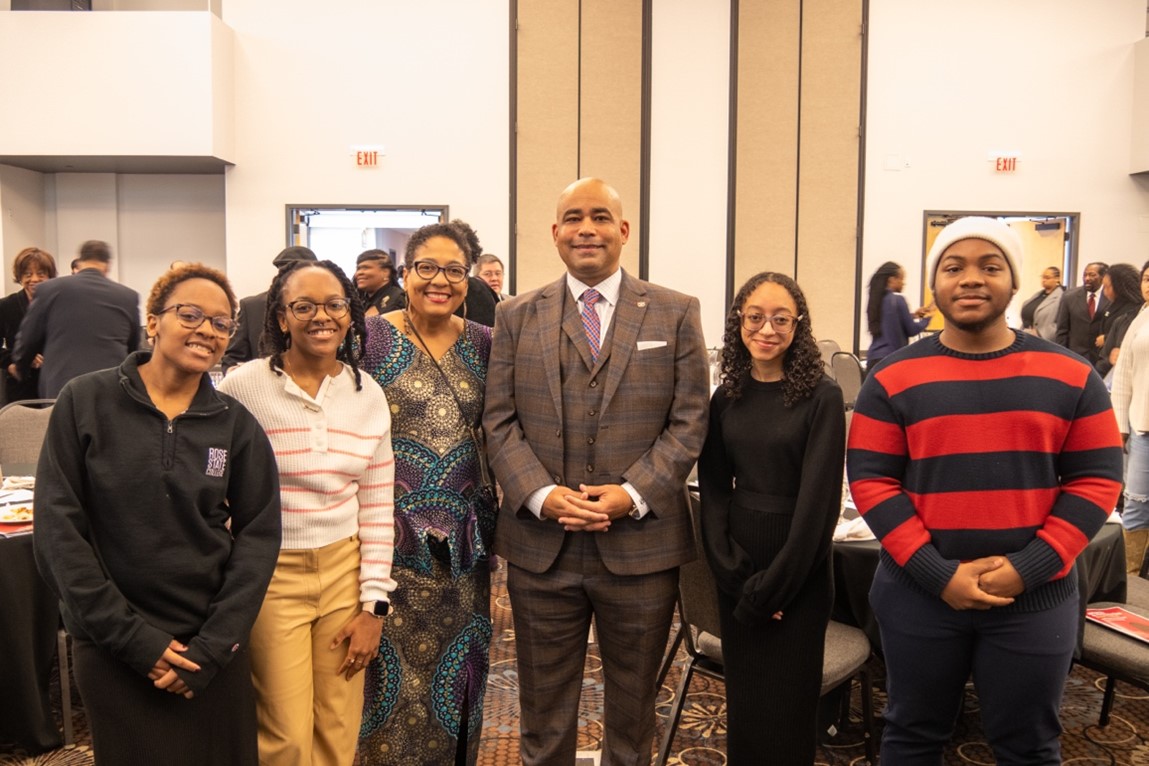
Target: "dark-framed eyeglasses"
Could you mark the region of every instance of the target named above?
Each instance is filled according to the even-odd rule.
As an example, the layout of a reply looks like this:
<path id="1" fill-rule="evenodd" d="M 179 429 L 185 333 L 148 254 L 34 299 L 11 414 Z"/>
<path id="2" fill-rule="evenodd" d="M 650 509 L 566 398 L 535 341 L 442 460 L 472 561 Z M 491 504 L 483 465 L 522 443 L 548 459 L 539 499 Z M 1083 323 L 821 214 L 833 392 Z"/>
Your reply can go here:
<path id="1" fill-rule="evenodd" d="M 737 313 L 741 320 L 742 327 L 749 332 L 756 332 L 762 329 L 765 324 L 769 322 L 774 332 L 780 335 L 788 335 L 794 332 L 799 321 L 803 319 L 801 315 L 796 317 L 789 314 L 777 314 L 769 317 L 764 314 L 756 312 L 745 313 L 738 309 Z"/>
<path id="2" fill-rule="evenodd" d="M 155 316 L 159 316 L 170 311 L 174 311 L 177 321 L 186 329 L 198 329 L 205 320 L 209 321 L 213 330 L 218 334 L 232 337 L 237 333 L 238 325 L 233 317 L 226 315 L 208 317 L 202 309 L 192 304 L 175 304 L 158 311 Z"/>
<path id="3" fill-rule="evenodd" d="M 329 318 L 336 319 L 344 316 L 350 311 L 350 301 L 345 298 L 335 298 L 319 304 L 307 299 L 298 299 L 289 303 L 287 307 L 295 318 L 300 321 L 308 321 L 315 317 L 321 305 Z"/>
<path id="4" fill-rule="evenodd" d="M 422 279 L 429 281 L 434 279 L 441 271 L 449 283 L 457 284 L 465 280 L 468 275 L 468 270 L 465 266 L 458 264 L 449 264 L 443 267 L 429 260 L 419 260 L 411 264 L 412 270 Z"/>

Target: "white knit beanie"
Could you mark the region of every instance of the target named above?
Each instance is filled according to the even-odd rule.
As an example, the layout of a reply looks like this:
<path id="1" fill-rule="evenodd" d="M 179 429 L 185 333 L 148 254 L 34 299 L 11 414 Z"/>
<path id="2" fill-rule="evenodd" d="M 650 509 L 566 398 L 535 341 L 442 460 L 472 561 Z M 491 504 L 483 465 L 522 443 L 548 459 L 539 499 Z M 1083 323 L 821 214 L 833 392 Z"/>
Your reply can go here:
<path id="1" fill-rule="evenodd" d="M 1020 271 L 1019 267 L 1023 257 L 1022 243 L 1016 232 L 1004 222 L 994 218 L 973 216 L 961 218 L 947 225 L 937 236 L 927 256 L 930 289 L 934 289 L 936 274 L 940 257 L 951 244 L 966 239 L 980 239 L 993 243 L 1001 250 L 1008 262 L 1011 271 L 1013 288 L 1019 288 Z"/>

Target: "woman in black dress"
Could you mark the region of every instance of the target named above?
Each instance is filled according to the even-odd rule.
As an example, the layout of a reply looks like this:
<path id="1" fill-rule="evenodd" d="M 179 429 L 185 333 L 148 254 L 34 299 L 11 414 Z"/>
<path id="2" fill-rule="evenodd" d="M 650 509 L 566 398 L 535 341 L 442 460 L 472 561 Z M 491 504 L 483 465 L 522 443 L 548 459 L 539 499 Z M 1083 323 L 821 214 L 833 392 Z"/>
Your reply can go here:
<path id="1" fill-rule="evenodd" d="M 19 252 L 13 262 L 13 278 L 22 288 L 0 300 L 0 334 L 3 338 L 3 348 L 0 352 L 0 367 L 3 371 L 5 403 L 38 398 L 38 377 L 43 358 L 39 355 L 33 360 L 31 373 L 23 381 L 15 377 L 11 356 L 22 320 L 35 294 L 36 288 L 40 283 L 58 276 L 54 259 L 48 252 L 35 247 L 29 247 Z"/>
<path id="2" fill-rule="evenodd" d="M 170 270 L 155 283 L 147 302 L 147 331 L 153 350 L 132 352 L 119 367 L 76 377 L 64 386 L 52 411 L 36 475 L 34 548 L 39 571 L 59 599 L 64 621 L 73 638 L 74 672 L 92 732 L 95 761 L 103 766 L 122 764 L 178 766 L 254 766 L 258 763 L 255 698 L 248 654 L 248 636 L 274 569 L 280 545 L 280 506 L 275 454 L 257 420 L 235 400 L 215 390 L 209 375 L 235 330 L 236 301 L 224 273 L 197 263 Z"/>
<path id="3" fill-rule="evenodd" d="M 845 445 L 844 403 L 840 388 L 824 375 L 804 294 L 795 282 L 783 274 L 761 272 L 740 289 L 726 322 L 721 365 L 722 382 L 711 401 L 709 433 L 699 462 L 703 543 L 717 582 L 726 683 L 728 727 L 728 762 L 731 766 L 764 764 L 806 766 L 813 762 L 816 745 L 816 712 L 820 693 L 825 632 L 832 606 L 831 546 L 833 530 L 840 511 Z"/>

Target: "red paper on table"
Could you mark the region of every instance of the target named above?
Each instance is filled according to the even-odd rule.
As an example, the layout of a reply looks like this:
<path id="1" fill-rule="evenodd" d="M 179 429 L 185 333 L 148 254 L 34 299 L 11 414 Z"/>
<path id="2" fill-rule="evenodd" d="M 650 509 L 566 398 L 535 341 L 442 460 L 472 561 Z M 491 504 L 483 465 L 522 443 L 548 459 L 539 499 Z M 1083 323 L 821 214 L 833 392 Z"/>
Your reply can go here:
<path id="1" fill-rule="evenodd" d="M 1109 607 L 1105 608 L 1086 608 L 1086 618 L 1099 624 L 1141 641 L 1149 643 L 1149 618 L 1142 616 L 1122 607 Z"/>

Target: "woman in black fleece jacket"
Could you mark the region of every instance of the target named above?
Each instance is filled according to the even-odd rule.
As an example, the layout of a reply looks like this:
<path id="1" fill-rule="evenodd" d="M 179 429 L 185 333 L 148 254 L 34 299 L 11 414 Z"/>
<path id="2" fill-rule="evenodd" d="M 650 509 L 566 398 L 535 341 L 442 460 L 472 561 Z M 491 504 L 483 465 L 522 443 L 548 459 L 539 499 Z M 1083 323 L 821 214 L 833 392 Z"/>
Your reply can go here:
<path id="1" fill-rule="evenodd" d="M 280 544 L 280 505 L 274 454 L 256 419 L 234 400 L 215 391 L 207 372 L 218 362 L 235 327 L 235 298 L 223 273 L 196 263 L 168 271 L 154 286 L 148 301 L 147 331 L 155 350 L 131 354 L 120 367 L 78 377 L 65 386 L 54 408 L 38 466 L 35 496 L 35 552 L 41 573 L 60 598 L 63 618 L 74 639 L 75 675 L 92 728 L 94 755 L 100 764 L 256 764 L 255 710 L 246 643 L 274 567 Z"/>

